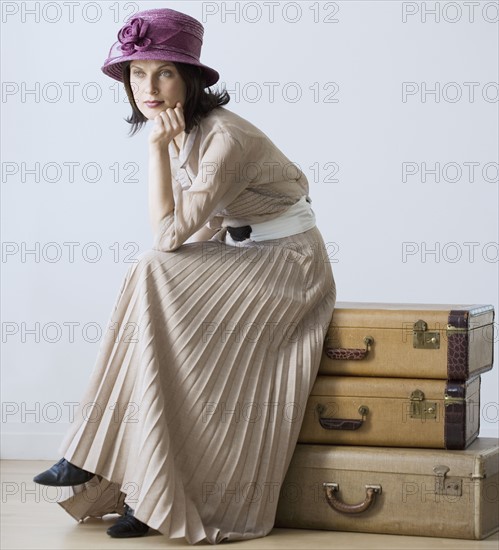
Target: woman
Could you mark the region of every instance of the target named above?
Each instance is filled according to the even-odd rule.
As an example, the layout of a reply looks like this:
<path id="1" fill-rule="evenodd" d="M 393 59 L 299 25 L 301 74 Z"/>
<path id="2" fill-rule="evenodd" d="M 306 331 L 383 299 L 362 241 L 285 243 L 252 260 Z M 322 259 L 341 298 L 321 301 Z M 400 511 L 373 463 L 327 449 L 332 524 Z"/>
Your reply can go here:
<path id="1" fill-rule="evenodd" d="M 118 512 L 121 517 L 107 532 L 114 537 L 143 536 L 151 527 L 171 538 L 184 537 L 190 545 L 203 540 L 213 544 L 266 536 L 273 527 L 280 489 L 296 443 L 310 391 L 317 375 L 325 334 L 335 306 L 335 283 L 322 236 L 316 226 L 305 175 L 254 125 L 224 107 L 229 95 L 205 90 L 219 79 L 219 74 L 199 61 L 204 28 L 196 19 L 171 9 L 157 9 L 137 13 L 118 33 L 118 40 L 101 70 L 124 83 L 132 106 L 132 134 L 147 120 L 155 122 L 149 137 L 149 207 L 155 244 L 128 269 L 114 307 L 83 402 L 60 449 L 63 459 L 35 478 L 35 482 L 67 488 L 58 503 L 77 520 Z"/>

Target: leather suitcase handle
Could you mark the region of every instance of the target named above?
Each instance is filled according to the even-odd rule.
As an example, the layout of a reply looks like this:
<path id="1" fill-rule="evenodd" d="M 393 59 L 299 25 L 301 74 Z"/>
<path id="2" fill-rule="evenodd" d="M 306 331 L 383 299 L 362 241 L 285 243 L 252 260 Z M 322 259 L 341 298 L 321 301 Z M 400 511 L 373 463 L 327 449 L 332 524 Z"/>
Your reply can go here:
<path id="1" fill-rule="evenodd" d="M 370 346 L 374 343 L 374 339 L 370 336 L 365 336 L 364 341 L 366 348 L 364 349 L 334 348 L 330 347 L 326 347 L 325 350 L 326 355 L 331 359 L 336 360 L 362 360 L 366 358 L 368 354 Z"/>
<path id="2" fill-rule="evenodd" d="M 319 418 L 319 422 L 322 428 L 332 430 L 356 430 L 360 428 L 365 420 L 365 418 L 369 412 L 369 408 L 365 405 L 361 405 L 358 410 L 362 417 L 361 419 L 343 419 L 339 418 L 323 417 L 322 414 L 326 409 L 325 405 L 319 403 L 316 408 Z"/>
<path id="3" fill-rule="evenodd" d="M 382 490 L 381 485 L 366 485 L 366 498 L 361 503 L 355 504 L 346 504 L 333 494 L 339 490 L 339 485 L 336 483 L 330 483 L 324 482 L 323 485 L 327 502 L 332 508 L 338 512 L 346 514 L 359 514 L 369 509 L 374 503 L 377 495 L 381 494 Z"/>

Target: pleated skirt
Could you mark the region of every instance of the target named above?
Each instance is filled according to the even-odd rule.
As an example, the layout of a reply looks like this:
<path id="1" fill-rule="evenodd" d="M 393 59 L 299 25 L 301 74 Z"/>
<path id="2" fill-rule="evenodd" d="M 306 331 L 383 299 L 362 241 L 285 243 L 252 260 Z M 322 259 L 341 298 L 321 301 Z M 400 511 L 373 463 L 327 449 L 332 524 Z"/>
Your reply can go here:
<path id="1" fill-rule="evenodd" d="M 288 468 L 297 440 L 310 391 L 317 375 L 324 341 L 336 301 L 336 288 L 327 248 L 319 230 L 315 227 L 303 233 L 271 241 L 227 244 L 224 229 L 209 241 L 185 244 L 171 253 L 152 249 L 141 254 L 125 275 L 100 346 L 90 380 L 58 453 L 72 463 L 96 474 L 88 483 L 63 489 L 57 503 L 77 520 L 114 513 L 123 514 L 125 502 L 134 510 L 135 517 L 169 538 L 184 538 L 190 545 L 201 541 L 212 544 L 267 536 L 273 528 L 281 484 Z"/>

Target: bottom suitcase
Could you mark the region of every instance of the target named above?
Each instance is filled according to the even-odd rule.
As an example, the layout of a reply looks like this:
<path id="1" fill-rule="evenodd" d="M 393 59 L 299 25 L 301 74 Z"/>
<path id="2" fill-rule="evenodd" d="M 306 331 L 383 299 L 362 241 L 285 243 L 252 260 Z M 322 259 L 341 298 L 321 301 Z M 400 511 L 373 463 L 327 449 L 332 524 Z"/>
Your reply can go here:
<path id="1" fill-rule="evenodd" d="M 482 539 L 499 530 L 499 438 L 479 438 L 466 450 L 446 450 L 297 444 L 288 470 L 280 490 L 275 527 L 314 529 L 469 539 Z"/>

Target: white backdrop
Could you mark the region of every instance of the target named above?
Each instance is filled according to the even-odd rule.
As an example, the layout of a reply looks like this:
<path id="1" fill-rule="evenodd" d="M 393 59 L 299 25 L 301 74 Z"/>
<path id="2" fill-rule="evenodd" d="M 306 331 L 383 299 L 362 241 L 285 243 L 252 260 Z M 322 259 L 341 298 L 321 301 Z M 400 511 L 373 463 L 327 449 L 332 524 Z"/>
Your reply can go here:
<path id="1" fill-rule="evenodd" d="M 233 100 L 226 106 L 259 126 L 307 174 L 318 225 L 330 247 L 339 301 L 493 304 L 498 311 L 498 2 L 401 2 L 397 0 L 366 2 L 2 2 L 2 142 L 2 458 L 59 458 L 56 451 L 91 372 L 106 323 L 130 261 L 153 245 L 147 210 L 147 128 L 131 139 L 124 118 L 130 111 L 122 85 L 103 75 L 100 68 L 121 25 L 130 14 L 155 7 L 176 8 L 201 20 L 206 27 L 202 61 L 218 70 Z M 498 366 L 482 377 L 481 436 L 498 436 Z"/>

